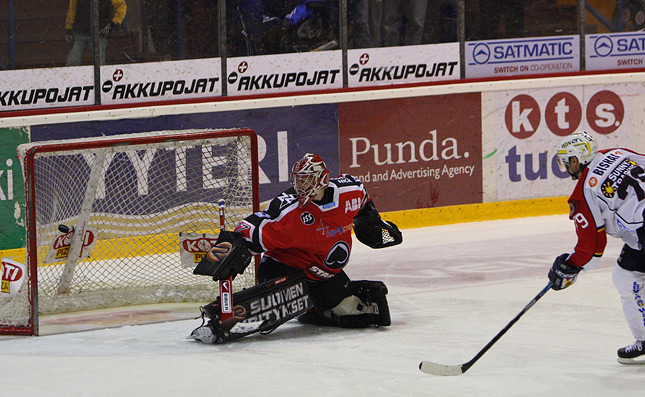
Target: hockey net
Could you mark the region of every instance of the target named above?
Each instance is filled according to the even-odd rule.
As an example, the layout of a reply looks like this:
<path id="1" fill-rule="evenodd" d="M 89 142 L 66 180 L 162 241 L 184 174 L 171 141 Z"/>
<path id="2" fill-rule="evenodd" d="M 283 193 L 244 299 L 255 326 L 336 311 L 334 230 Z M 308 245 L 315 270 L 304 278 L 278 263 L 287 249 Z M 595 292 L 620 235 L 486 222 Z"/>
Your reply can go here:
<path id="1" fill-rule="evenodd" d="M 140 304 L 175 302 L 201 302 L 214 300 L 220 291 L 210 278 L 191 274 L 195 266 L 217 237 L 220 227 L 220 200 L 225 205 L 225 229 L 232 229 L 240 220 L 259 209 L 257 136 L 251 129 L 232 130 L 199 130 L 163 131 L 98 138 L 42 142 L 20 145 L 18 149 L 25 179 L 26 199 L 27 260 L 23 285 L 15 296 L 2 299 L 0 307 L 0 334 L 38 334 L 38 314 L 56 313 Z M 235 279 L 232 287 L 237 291 L 255 284 L 255 269 L 251 266 Z"/>

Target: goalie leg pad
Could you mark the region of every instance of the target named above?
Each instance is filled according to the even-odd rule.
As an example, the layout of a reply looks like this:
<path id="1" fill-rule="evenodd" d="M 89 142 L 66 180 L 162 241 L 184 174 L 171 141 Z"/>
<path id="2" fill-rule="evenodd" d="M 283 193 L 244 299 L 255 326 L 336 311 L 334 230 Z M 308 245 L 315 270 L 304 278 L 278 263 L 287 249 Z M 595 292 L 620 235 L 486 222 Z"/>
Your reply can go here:
<path id="1" fill-rule="evenodd" d="M 341 327 L 354 328 L 366 327 L 371 325 L 380 326 L 389 326 L 391 322 L 389 307 L 386 296 L 388 292 L 387 288 L 383 282 L 379 281 L 374 281 L 362 280 L 360 281 L 351 281 L 350 286 L 353 290 L 353 295 L 345 299 L 337 306 L 332 309 L 332 313 Z"/>
<path id="2" fill-rule="evenodd" d="M 386 296 L 388 291 L 383 282 L 362 280 L 364 281 L 353 281 L 349 283 L 349 288 L 353 293 L 346 297 L 332 309 L 323 312 L 311 311 L 298 318 L 298 321 L 308 324 L 319 325 L 334 325 L 346 328 L 364 328 L 370 326 L 389 326 L 391 322 L 389 308 Z"/>
<path id="3" fill-rule="evenodd" d="M 214 281 L 226 279 L 230 274 L 233 278 L 238 274 L 242 274 L 251 261 L 251 256 L 247 249 L 246 244 L 242 236 L 238 233 L 227 231 L 221 231 L 215 244 L 202 259 L 193 272 L 194 274 L 212 276 Z"/>
<path id="4" fill-rule="evenodd" d="M 215 336 L 213 343 L 222 343 L 237 339 L 250 334 L 272 330 L 287 321 L 298 316 L 314 306 L 309 296 L 304 272 L 300 271 L 291 275 L 274 279 L 233 294 L 234 310 L 234 316 L 224 322 L 220 322 L 220 307 L 219 298 L 201 309 L 210 320 L 209 325 Z"/>
<path id="5" fill-rule="evenodd" d="M 388 292 L 386 285 L 380 281 L 359 280 L 361 281 L 353 281 L 350 286 L 354 288 L 354 294 L 363 300 L 368 303 L 376 303 L 378 307 L 378 314 L 373 317 L 376 326 L 389 326 L 391 322 L 389 307 L 386 296 Z"/>

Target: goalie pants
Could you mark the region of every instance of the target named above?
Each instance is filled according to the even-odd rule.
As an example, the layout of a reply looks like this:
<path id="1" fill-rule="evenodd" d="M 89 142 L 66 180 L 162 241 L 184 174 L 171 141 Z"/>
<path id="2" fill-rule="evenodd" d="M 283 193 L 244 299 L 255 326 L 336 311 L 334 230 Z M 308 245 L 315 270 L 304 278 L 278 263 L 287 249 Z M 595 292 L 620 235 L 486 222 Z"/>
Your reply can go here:
<path id="1" fill-rule="evenodd" d="M 344 271 L 327 280 L 315 281 L 306 280 L 308 281 L 309 296 L 313 303 L 315 308 L 322 312 L 335 307 L 344 299 L 353 294 L 353 289 L 350 285 L 350 280 Z M 286 265 L 272 258 L 265 255 L 262 259 L 257 271 L 258 284 L 269 280 L 285 276 L 300 270 Z"/>

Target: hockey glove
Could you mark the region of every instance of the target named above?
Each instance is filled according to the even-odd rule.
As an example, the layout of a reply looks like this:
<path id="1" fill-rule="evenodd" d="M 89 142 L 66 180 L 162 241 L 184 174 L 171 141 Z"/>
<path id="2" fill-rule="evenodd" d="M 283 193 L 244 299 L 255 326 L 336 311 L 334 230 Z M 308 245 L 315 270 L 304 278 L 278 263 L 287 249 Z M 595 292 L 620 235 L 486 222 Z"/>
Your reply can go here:
<path id="1" fill-rule="evenodd" d="M 74 41 L 73 32 L 71 29 L 66 29 L 65 34 L 65 39 L 67 43 L 71 45 Z"/>
<path id="2" fill-rule="evenodd" d="M 104 38 L 107 38 L 110 34 L 112 30 L 116 25 L 115 23 L 111 21 L 104 27 L 99 31 L 99 35 Z"/>
<path id="3" fill-rule="evenodd" d="M 216 243 L 209 251 L 196 267 L 193 272 L 195 274 L 212 276 L 214 281 L 226 279 L 230 275 L 233 279 L 238 274 L 242 274 L 250 262 L 251 256 L 246 246 L 244 239 L 239 233 L 227 231 L 222 231 L 220 234 Z"/>
<path id="4" fill-rule="evenodd" d="M 403 239 L 402 234 L 393 222 L 381 220 L 380 217 L 378 219 L 360 218 L 354 218 L 354 231 L 357 238 L 360 242 L 372 248 L 384 248 L 400 244 Z"/>
<path id="5" fill-rule="evenodd" d="M 561 290 L 566 288 L 573 284 L 576 281 L 578 274 L 582 269 L 581 267 L 571 265 L 566 262 L 566 258 L 570 255 L 566 253 L 557 257 L 554 262 L 553 265 L 548 274 L 548 278 L 552 283 L 552 289 L 557 290 Z"/>

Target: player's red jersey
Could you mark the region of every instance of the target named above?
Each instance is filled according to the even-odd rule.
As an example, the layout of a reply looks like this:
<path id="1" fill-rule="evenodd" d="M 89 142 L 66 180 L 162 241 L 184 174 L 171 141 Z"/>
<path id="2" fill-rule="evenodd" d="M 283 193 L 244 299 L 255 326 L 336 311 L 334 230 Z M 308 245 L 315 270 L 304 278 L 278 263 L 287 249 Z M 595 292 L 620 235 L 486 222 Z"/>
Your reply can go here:
<path id="1" fill-rule="evenodd" d="M 312 202 L 304 207 L 300 208 L 294 189 L 290 188 L 271 201 L 267 209 L 249 216 L 236 227 L 235 231 L 241 233 L 247 242 L 250 251 L 254 254 L 264 253 L 274 259 L 289 266 L 304 269 L 308 278 L 315 280 L 328 279 L 339 273 L 349 260 L 352 243 L 351 231 L 353 227 L 353 219 L 370 199 L 362 183 L 349 174 L 331 179 L 329 185 L 321 202 Z"/>
<path id="2" fill-rule="evenodd" d="M 645 208 L 645 156 L 626 149 L 601 150 L 584 170 L 569 200 L 570 217 L 575 223 L 578 242 L 572 255 L 567 259 L 568 263 L 577 266 L 593 266 L 604 252 L 608 234 L 613 237 L 620 238 L 634 249 L 640 249 L 636 229 L 643 227 L 643 212 Z"/>

